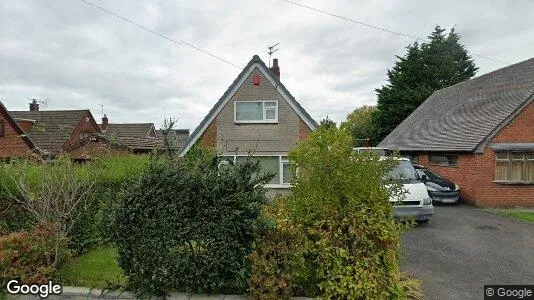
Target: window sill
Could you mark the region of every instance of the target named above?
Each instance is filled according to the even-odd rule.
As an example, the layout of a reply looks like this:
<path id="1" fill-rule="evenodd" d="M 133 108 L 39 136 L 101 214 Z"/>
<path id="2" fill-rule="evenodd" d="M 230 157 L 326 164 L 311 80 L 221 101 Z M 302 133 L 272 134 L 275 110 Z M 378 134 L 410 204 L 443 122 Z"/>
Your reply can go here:
<path id="1" fill-rule="evenodd" d="M 493 183 L 507 185 L 534 185 L 534 182 L 520 181 L 511 181 L 499 180 L 495 180 L 491 182 Z"/>
<path id="2" fill-rule="evenodd" d="M 278 124 L 278 121 L 234 121 L 234 122 L 236 125 L 251 124 Z"/>
<path id="3" fill-rule="evenodd" d="M 264 187 L 270 189 L 268 188 L 283 189 L 287 189 L 291 187 L 293 185 L 289 184 L 265 184 Z"/>
<path id="4" fill-rule="evenodd" d="M 458 168 L 458 165 L 446 165 L 434 164 L 430 163 L 428 164 L 432 166 L 443 167 L 449 167 Z"/>

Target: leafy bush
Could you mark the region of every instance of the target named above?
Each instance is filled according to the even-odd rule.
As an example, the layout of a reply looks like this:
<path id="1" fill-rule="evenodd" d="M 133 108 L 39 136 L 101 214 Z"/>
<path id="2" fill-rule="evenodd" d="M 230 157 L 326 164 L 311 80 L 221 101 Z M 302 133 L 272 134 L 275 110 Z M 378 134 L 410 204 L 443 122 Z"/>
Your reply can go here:
<path id="1" fill-rule="evenodd" d="M 382 178 L 396 162 L 392 159 L 380 160 L 377 156 L 367 153 L 358 155 L 353 153 L 350 133 L 345 129 L 330 127 L 321 127 L 298 145 L 289 155 L 290 160 L 298 167 L 298 174 L 289 196 L 282 200 L 287 207 L 287 217 L 282 214 L 270 215 L 277 225 L 276 230 L 264 234 L 260 243 L 264 248 L 257 247 L 253 256 L 254 273 L 251 278 L 251 292 L 256 298 L 267 298 L 288 297 L 288 290 L 283 284 L 292 283 L 292 295 L 320 296 L 329 299 L 381 299 L 402 298 L 406 296 L 399 269 L 400 227 L 394 222 L 390 195 L 402 193 L 402 186 L 394 184 L 385 185 Z M 291 234 L 298 236 L 302 235 L 304 240 L 287 237 L 291 228 L 297 228 Z M 293 256 L 290 249 L 296 249 L 297 257 Z M 262 284 L 270 288 L 261 290 Z M 299 285 L 308 289 L 297 289 Z M 295 268 L 287 266 L 305 266 Z"/>
<path id="2" fill-rule="evenodd" d="M 263 226 L 259 228 L 259 234 L 254 244 L 253 250 L 250 256 L 252 265 L 252 272 L 249 282 L 249 294 L 254 299 L 288 299 L 291 295 L 308 296 L 313 296 L 317 294 L 316 280 L 313 279 L 315 275 L 316 267 L 312 262 L 306 260 L 306 242 L 301 226 L 292 221 L 287 210 L 286 199 L 279 196 L 262 210 Z"/>
<path id="3" fill-rule="evenodd" d="M 368 154 L 354 155 L 350 133 L 346 130 L 334 128 L 320 128 L 299 145 L 288 157 L 299 167 L 299 174 L 288 200 L 288 207 L 293 219 L 304 226 L 306 235 L 315 249 L 310 252 L 316 254 L 311 258 L 318 263 L 317 283 L 324 298 L 395 298 L 404 297 L 404 291 L 400 281 L 399 261 L 400 229 L 394 222 L 392 208 L 389 200 L 392 193 L 397 194 L 402 187 L 397 185 L 384 185 L 382 178 L 396 162 L 392 159 L 380 160 L 378 156 Z"/>
<path id="4" fill-rule="evenodd" d="M 26 284 L 41 283 L 54 279 L 56 275 L 56 270 L 53 265 L 56 243 L 60 245 L 58 253 L 60 258 L 58 267 L 70 258 L 70 253 L 64 239 L 57 240 L 57 225 L 50 223 L 45 223 L 37 225 L 33 231 L 14 232 L 7 235 L 0 236 L 0 286 L 5 286 L 10 279 L 17 279 Z"/>
<path id="5" fill-rule="evenodd" d="M 22 160 L 16 161 L 9 164 L 0 165 L 0 230 L 10 232 L 14 231 L 29 230 L 38 222 L 35 215 L 29 213 L 20 203 L 24 198 L 20 184 L 23 183 L 25 189 L 36 193 L 46 186 L 45 180 L 57 179 L 67 173 L 71 175 L 69 181 L 78 181 L 85 182 L 88 187 L 88 199 L 73 212 L 77 219 L 69 233 L 69 246 L 81 254 L 96 245 L 110 242 L 111 227 L 122 186 L 137 178 L 145 167 L 148 160 L 147 156 L 107 156 L 86 164 L 66 165 L 64 157 L 47 164 L 37 164 Z"/>
<path id="6" fill-rule="evenodd" d="M 259 176 L 259 164 L 249 161 L 219 169 L 217 156 L 213 153 L 201 153 L 187 157 L 184 161 L 153 161 L 137 181 L 130 186 L 120 204 L 117 214 L 115 231 L 119 257 L 119 263 L 128 279 L 128 287 L 140 295 L 162 295 L 171 290 L 204 293 L 243 293 L 246 289 L 246 282 L 250 273 L 250 266 L 248 256 L 251 250 L 256 225 L 262 207 L 266 202 L 265 191 L 260 185 L 269 181 L 271 176 Z"/>

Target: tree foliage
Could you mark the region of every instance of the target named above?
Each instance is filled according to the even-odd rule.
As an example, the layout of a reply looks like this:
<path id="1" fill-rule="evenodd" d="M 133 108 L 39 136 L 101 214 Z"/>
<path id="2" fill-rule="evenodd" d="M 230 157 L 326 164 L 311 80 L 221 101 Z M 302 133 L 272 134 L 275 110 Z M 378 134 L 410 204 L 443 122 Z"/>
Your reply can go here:
<path id="1" fill-rule="evenodd" d="M 436 26 L 428 41 L 420 44 L 416 42 L 407 47 L 406 54 L 402 57 L 398 56 L 394 67 L 387 72 L 388 83 L 377 89 L 378 103 L 377 110 L 373 115 L 373 125 L 376 129 L 376 140 L 380 141 L 408 116 L 435 91 L 464 81 L 473 77 L 478 69 L 464 46 L 460 42 L 460 36 L 453 27 L 447 34 L 440 26 Z"/>
<path id="2" fill-rule="evenodd" d="M 331 119 L 327 116 L 319 122 L 319 126 L 323 127 L 327 127 L 327 128 L 331 127 L 335 127 L 337 126 L 336 122 Z"/>
<path id="3" fill-rule="evenodd" d="M 372 114 L 377 110 L 376 106 L 372 106 L 364 105 L 364 106 L 356 108 L 353 112 L 349 113 L 346 121 L 342 123 L 341 127 L 349 130 L 353 139 L 353 144 L 355 147 L 362 146 L 369 146 L 373 145 L 377 142 L 373 139 L 375 135 L 374 128 L 372 122 Z"/>
<path id="4" fill-rule="evenodd" d="M 275 224 L 263 237 L 253 251 L 253 276 L 251 282 L 252 295 L 259 299 L 287 298 L 289 294 L 301 296 L 321 297 L 327 299 L 401 299 L 406 297 L 405 288 L 399 268 L 400 235 L 401 227 L 394 222 L 390 197 L 402 191 L 402 186 L 395 184 L 385 184 L 383 177 L 396 162 L 392 159 L 382 159 L 371 153 L 354 154 L 352 150 L 352 139 L 347 128 L 321 127 L 302 142 L 288 155 L 298 168 L 298 176 L 295 180 L 291 194 L 276 203 L 268 215 Z"/>

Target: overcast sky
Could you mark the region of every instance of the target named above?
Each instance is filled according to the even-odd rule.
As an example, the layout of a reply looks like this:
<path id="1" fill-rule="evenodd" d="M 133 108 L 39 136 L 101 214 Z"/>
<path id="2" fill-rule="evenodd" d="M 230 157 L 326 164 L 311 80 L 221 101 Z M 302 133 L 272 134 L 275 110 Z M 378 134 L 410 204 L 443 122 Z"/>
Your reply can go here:
<path id="1" fill-rule="evenodd" d="M 11 110 L 28 110 L 28 98 L 47 99 L 48 105 L 42 109 L 90 109 L 97 120 L 101 118 L 101 103 L 111 122 L 154 122 L 158 128 L 166 117 L 178 118 L 178 128 L 194 128 L 225 91 L 241 70 L 188 47 L 177 45 L 99 10 L 79 0 L 0 0 L 0 100 Z M 240 66 L 245 66 L 255 53 L 267 63 L 267 45 L 281 42 L 275 56 L 280 60 L 281 80 L 306 110 L 318 121 L 327 115 L 337 121 L 344 121 L 348 112 L 359 106 L 376 103 L 375 89 L 385 82 L 387 69 L 393 66 L 395 55 L 401 55 L 412 39 L 376 30 L 305 9 L 280 0 L 154 1 L 88 0 L 173 39 L 185 41 L 222 57 Z M 437 24 L 447 28 L 455 26 L 468 50 L 476 54 L 514 63 L 533 57 L 534 27 L 531 23 L 534 1 L 525 0 L 485 1 L 382 1 L 323 1 L 293 0 L 301 3 L 375 25 L 425 38 Z M 474 56 L 480 75 L 506 65 Z"/>

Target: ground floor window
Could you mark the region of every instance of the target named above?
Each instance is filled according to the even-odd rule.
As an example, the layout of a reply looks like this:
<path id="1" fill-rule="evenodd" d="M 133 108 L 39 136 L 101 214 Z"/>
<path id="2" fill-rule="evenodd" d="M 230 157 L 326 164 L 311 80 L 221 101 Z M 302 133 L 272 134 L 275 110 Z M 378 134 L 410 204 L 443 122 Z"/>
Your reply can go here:
<path id="1" fill-rule="evenodd" d="M 224 156 L 225 160 L 237 163 L 241 161 L 248 160 L 250 159 L 259 161 L 261 167 L 261 171 L 270 173 L 275 175 L 270 181 L 268 186 L 275 187 L 288 187 L 293 180 L 294 176 L 294 171 L 289 161 L 286 156 L 265 156 L 255 155 L 251 156 L 245 155 L 237 155 L 233 156 Z"/>
<path id="2" fill-rule="evenodd" d="M 458 156 L 454 155 L 429 155 L 429 163 L 433 165 L 444 166 L 458 166 Z"/>
<path id="3" fill-rule="evenodd" d="M 529 153 L 513 152 L 496 152 L 496 158 L 495 179 L 498 181 L 523 182 L 534 183 L 534 152 Z"/>

